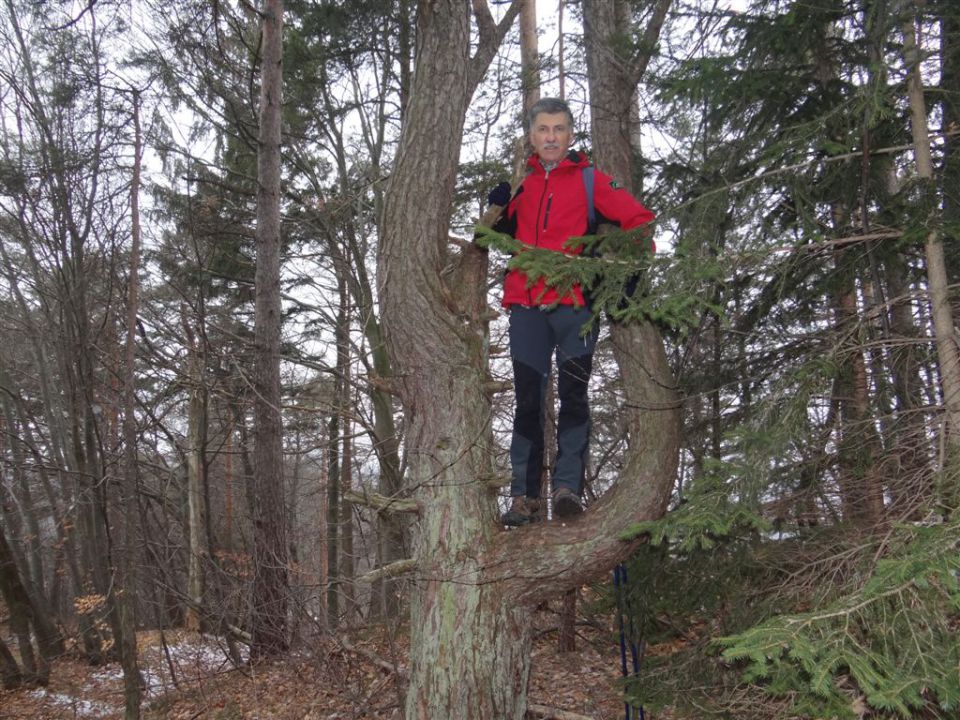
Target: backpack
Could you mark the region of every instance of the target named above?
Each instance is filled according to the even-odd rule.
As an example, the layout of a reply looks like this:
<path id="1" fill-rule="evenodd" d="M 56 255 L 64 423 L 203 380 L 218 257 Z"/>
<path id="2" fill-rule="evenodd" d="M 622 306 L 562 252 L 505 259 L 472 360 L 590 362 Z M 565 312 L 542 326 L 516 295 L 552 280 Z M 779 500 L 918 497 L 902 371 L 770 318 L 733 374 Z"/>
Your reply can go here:
<path id="1" fill-rule="evenodd" d="M 594 202 L 594 184 L 595 180 L 594 173 L 594 165 L 588 165 L 582 169 L 582 176 L 587 198 L 588 220 L 588 235 L 594 235 L 597 229 L 596 212 Z"/>

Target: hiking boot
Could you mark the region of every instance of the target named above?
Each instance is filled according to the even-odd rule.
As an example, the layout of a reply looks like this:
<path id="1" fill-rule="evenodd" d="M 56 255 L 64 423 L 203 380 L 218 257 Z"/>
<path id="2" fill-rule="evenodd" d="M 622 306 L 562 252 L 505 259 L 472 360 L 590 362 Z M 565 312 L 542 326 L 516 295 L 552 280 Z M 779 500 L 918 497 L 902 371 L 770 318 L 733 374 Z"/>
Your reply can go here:
<path id="1" fill-rule="evenodd" d="M 540 502 L 538 498 L 532 498 L 524 496 L 514 496 L 511 500 L 511 505 L 508 511 L 501 516 L 501 521 L 504 525 L 516 527 L 539 521 L 538 513 L 540 508 Z"/>
<path id="2" fill-rule="evenodd" d="M 567 488 L 560 488 L 553 494 L 553 509 L 556 516 L 562 518 L 569 518 L 578 515 L 584 511 L 579 496 L 571 490 Z"/>

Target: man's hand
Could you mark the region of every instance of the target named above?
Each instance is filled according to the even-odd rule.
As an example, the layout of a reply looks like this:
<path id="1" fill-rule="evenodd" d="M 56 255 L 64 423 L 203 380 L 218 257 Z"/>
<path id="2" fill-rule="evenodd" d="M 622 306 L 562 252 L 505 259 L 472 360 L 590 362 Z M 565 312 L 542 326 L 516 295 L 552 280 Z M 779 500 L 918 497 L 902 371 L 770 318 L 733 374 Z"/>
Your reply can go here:
<path id="1" fill-rule="evenodd" d="M 504 207 L 509 203 L 512 193 L 512 189 L 510 183 L 503 181 L 490 191 L 488 195 L 488 204 Z"/>

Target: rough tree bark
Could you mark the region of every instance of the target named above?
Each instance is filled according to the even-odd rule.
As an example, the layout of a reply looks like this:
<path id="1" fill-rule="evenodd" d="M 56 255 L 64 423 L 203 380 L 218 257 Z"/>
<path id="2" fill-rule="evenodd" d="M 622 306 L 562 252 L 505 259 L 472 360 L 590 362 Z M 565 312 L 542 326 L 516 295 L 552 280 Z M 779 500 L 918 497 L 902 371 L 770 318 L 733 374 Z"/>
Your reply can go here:
<path id="1" fill-rule="evenodd" d="M 259 138 L 258 142 L 257 243 L 255 317 L 255 339 L 256 367 L 254 373 L 255 399 L 254 403 L 255 439 L 254 475 L 254 565 L 251 658 L 256 659 L 282 653 L 287 647 L 288 569 L 282 455 L 282 432 L 280 375 L 281 299 L 280 276 L 280 248 L 281 232 L 280 201 L 281 179 L 280 170 L 283 0 L 265 0 L 263 8 Z"/>
<path id="2" fill-rule="evenodd" d="M 389 350 L 396 372 L 393 382 L 404 406 L 407 424 L 408 486 L 420 509 L 413 544 L 414 575 L 411 614 L 410 680 L 406 702 L 406 720 L 448 719 L 519 720 L 524 716 L 530 659 L 531 617 L 535 604 L 603 573 L 628 554 L 632 545 L 618 538 L 633 522 L 658 516 L 665 505 L 676 469 L 678 437 L 672 384 L 661 344 L 650 328 L 640 332 L 637 353 L 645 402 L 636 413 L 645 423 L 643 438 L 632 445 L 622 480 L 578 521 L 504 531 L 497 521 L 497 507 L 490 481 L 492 449 L 485 444 L 491 418 L 485 362 L 485 263 L 479 250 L 466 246 L 458 256 L 448 254 L 449 226 L 463 121 L 472 92 L 520 5 L 514 1 L 498 26 L 483 1 L 474 0 L 470 6 L 456 0 L 422 2 L 419 13 L 417 66 L 384 210 L 383 233 L 378 255 L 380 293 Z M 471 58 L 471 6 L 478 27 Z"/>

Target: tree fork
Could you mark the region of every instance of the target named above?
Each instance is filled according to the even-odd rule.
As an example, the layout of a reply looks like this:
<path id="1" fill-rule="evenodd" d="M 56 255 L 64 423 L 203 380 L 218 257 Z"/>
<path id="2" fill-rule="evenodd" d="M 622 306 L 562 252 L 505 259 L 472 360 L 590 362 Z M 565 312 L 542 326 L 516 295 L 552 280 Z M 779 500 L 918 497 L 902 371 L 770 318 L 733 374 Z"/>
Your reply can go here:
<path id="1" fill-rule="evenodd" d="M 505 532 L 499 524 L 495 494 L 491 490 L 490 401 L 485 392 L 485 278 L 474 277 L 461 285 L 456 319 L 445 306 L 442 269 L 450 265 L 446 252 L 458 157 L 465 114 L 476 83 L 520 6 L 514 1 L 498 27 L 483 0 L 473 0 L 472 7 L 479 32 L 475 56 L 469 56 L 471 29 L 470 7 L 455 0 L 432 2 L 419 16 L 417 68 L 383 213 L 383 230 L 378 251 L 378 273 L 386 339 L 405 412 L 409 487 L 422 510 L 415 528 L 413 556 L 418 571 L 412 576 L 410 679 L 406 702 L 406 719 L 520 720 L 525 716 L 533 610 L 539 601 L 600 576 L 631 552 L 634 544 L 618 539 L 632 523 L 662 514 L 675 474 L 679 437 L 673 383 L 660 339 L 651 328 L 637 329 L 635 346 L 624 340 L 623 353 L 636 355 L 637 370 L 625 379 L 642 385 L 632 396 L 639 407 L 668 407 L 670 411 L 633 411 L 631 420 L 632 448 L 621 482 L 579 520 Z"/>

